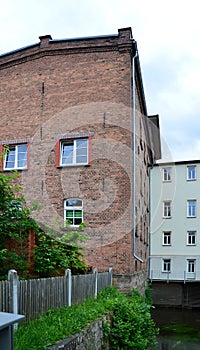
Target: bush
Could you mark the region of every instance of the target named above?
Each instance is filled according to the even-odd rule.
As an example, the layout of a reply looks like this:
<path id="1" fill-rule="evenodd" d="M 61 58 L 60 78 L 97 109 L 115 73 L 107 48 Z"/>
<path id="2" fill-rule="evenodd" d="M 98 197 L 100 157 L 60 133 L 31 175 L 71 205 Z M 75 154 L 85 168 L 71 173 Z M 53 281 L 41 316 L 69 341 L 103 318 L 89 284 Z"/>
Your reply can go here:
<path id="1" fill-rule="evenodd" d="M 138 292 L 134 290 L 131 296 L 127 297 L 123 295 L 116 299 L 113 305 L 113 319 L 112 324 L 110 328 L 110 333 L 108 331 L 108 325 L 106 325 L 106 330 L 107 334 L 109 333 L 110 343 L 111 349 L 120 350 L 130 350 L 128 349 L 137 350 L 143 350 L 152 349 L 156 344 L 156 336 L 158 332 L 153 321 L 151 318 L 150 308 L 151 310 L 151 304 L 147 303 L 144 297 L 141 296 Z"/>

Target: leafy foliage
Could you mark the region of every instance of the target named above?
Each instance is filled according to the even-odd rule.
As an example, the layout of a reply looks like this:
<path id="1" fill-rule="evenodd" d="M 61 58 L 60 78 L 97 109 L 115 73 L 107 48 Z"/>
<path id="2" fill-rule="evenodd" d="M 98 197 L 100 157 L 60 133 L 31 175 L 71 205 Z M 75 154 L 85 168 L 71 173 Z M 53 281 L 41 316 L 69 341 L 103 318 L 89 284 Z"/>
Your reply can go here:
<path id="1" fill-rule="evenodd" d="M 20 195 L 21 187 L 14 184 L 18 173 L 13 172 L 7 175 L 0 173 L 0 258 L 0 279 L 7 279 L 8 270 L 12 269 L 16 269 L 20 277 L 26 278 L 31 277 L 44 277 L 55 276 L 63 273 L 65 269 L 70 268 L 73 273 L 81 273 L 86 271 L 87 267 L 83 260 L 83 255 L 77 242 L 85 239 L 83 234 L 78 232 L 67 232 L 62 238 L 53 238 L 47 233 L 42 232 L 37 223 L 31 216 L 31 212 L 26 206 L 24 197 Z M 28 254 L 28 241 L 30 230 L 34 231 L 35 235 L 36 245 L 32 255 L 32 260 Z"/>
<path id="2" fill-rule="evenodd" d="M 1 232 L 0 241 L 0 278 L 7 278 L 7 271 L 12 268 L 17 268 L 19 274 L 23 275 L 27 273 L 28 266 L 26 257 L 27 253 L 27 241 L 30 228 L 31 229 L 36 230 L 37 226 L 36 222 L 30 217 L 28 207 L 26 209 L 24 197 L 19 195 L 20 187 L 13 184 L 13 181 L 17 176 L 16 172 L 8 175 L 0 174 L 0 234 Z"/>
<path id="3" fill-rule="evenodd" d="M 156 329 L 150 313 L 151 305 L 147 303 L 145 298 L 139 294 L 137 290 L 133 290 L 132 296 L 128 297 L 122 295 L 116 299 L 113 305 L 113 320 L 112 324 L 109 330 L 109 325 L 106 325 L 106 333 L 110 340 L 111 349 L 120 350 L 130 350 L 128 349 L 143 350 L 152 349 L 156 343 L 156 335 L 158 331 Z"/>
<path id="4" fill-rule="evenodd" d="M 34 270 L 37 277 L 47 277 L 52 276 L 59 275 L 64 273 L 65 269 L 70 268 L 73 274 L 86 272 L 87 266 L 82 258 L 84 257 L 81 251 L 81 247 L 74 243 L 71 245 L 64 242 L 60 238 L 54 239 L 48 235 L 42 232 L 38 232 L 36 238 L 36 244 L 34 252 Z"/>

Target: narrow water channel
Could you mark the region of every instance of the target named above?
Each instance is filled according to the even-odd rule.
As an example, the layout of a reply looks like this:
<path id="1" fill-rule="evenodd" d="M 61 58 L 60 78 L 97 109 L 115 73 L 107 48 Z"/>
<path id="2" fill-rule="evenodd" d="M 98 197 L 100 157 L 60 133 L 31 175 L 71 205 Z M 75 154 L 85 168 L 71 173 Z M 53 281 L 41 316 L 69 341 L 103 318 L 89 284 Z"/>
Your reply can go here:
<path id="1" fill-rule="evenodd" d="M 152 310 L 152 317 L 157 325 L 160 329 L 160 332 L 157 338 L 158 344 L 155 350 L 200 350 L 200 310 L 191 310 L 168 308 L 156 308 Z"/>

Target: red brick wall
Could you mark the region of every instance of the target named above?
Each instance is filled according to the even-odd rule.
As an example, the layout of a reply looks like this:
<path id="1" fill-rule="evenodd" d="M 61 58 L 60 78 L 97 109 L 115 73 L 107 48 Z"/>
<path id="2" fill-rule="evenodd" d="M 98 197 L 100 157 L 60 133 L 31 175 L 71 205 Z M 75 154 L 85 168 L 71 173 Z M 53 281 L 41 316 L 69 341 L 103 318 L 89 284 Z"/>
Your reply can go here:
<path id="1" fill-rule="evenodd" d="M 53 227 L 58 231 L 62 231 L 63 223 L 63 200 L 70 197 L 78 197 L 83 199 L 84 207 L 84 221 L 88 224 L 85 232 L 88 236 L 88 240 L 85 246 L 88 264 L 101 270 L 105 270 L 112 266 L 115 273 L 132 273 L 135 269 L 132 248 L 133 244 L 131 236 L 132 223 L 132 181 L 131 142 L 132 138 L 131 81 L 132 68 L 131 53 L 133 46 L 130 37 L 130 29 L 121 32 L 119 36 L 105 38 L 76 41 L 45 42 L 15 53 L 3 56 L 0 60 L 0 141 L 4 141 L 28 138 L 32 139 L 30 150 L 30 168 L 26 171 L 21 172 L 21 181 L 28 204 L 35 200 L 41 205 L 41 209 L 33 214 L 40 221 Z M 70 167 L 60 168 L 56 167 L 55 156 L 56 142 L 63 134 L 78 133 L 93 132 L 92 143 L 92 165 L 88 167 Z M 147 246 L 145 240 L 145 234 L 141 232 L 141 238 L 137 245 L 137 254 L 147 260 Z M 145 175 L 147 165 L 143 165 L 143 157 L 142 162 L 139 166 Z M 139 211 L 143 221 L 145 208 Z M 141 110 L 142 106 L 138 103 L 136 107 Z M 139 263 L 139 269 L 146 266 Z M 140 206 L 148 205 L 144 201 Z M 137 115 L 138 121 L 142 117 Z M 148 185 L 144 191 L 148 192 Z"/>

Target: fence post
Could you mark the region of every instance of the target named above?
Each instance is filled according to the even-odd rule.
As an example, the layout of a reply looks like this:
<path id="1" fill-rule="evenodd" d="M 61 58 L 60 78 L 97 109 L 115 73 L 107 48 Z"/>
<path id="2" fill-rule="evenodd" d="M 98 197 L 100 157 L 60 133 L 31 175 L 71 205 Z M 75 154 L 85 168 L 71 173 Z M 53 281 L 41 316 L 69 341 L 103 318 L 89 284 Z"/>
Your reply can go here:
<path id="1" fill-rule="evenodd" d="M 17 271 L 13 269 L 8 271 L 8 281 L 10 282 L 9 295 L 9 310 L 11 313 L 18 314 L 18 278 Z"/>
<path id="2" fill-rule="evenodd" d="M 93 273 L 95 276 L 95 287 L 94 294 L 94 298 L 97 298 L 98 290 L 98 272 L 97 268 L 95 268 L 93 269 Z"/>
<path id="3" fill-rule="evenodd" d="M 68 288 L 67 294 L 68 296 L 68 300 L 67 302 L 68 306 L 71 306 L 72 296 L 72 280 L 71 271 L 70 269 L 66 269 L 65 272 L 65 277 L 67 278 L 68 284 L 67 282 Z"/>
<path id="4" fill-rule="evenodd" d="M 111 270 L 113 270 L 111 266 L 109 269 L 110 285 L 111 287 L 112 285 L 112 275 L 113 271 Z"/>

